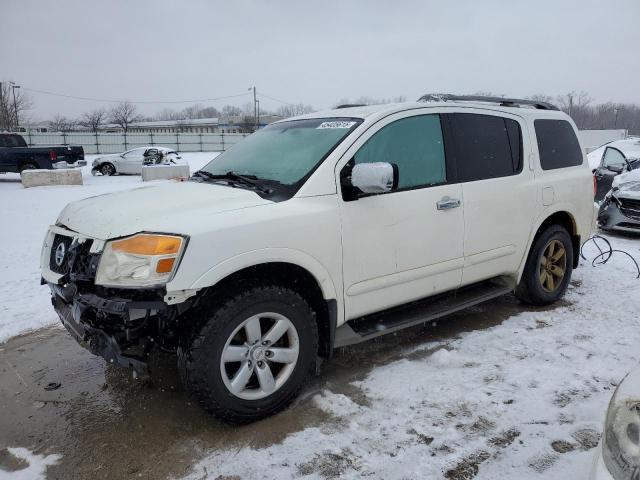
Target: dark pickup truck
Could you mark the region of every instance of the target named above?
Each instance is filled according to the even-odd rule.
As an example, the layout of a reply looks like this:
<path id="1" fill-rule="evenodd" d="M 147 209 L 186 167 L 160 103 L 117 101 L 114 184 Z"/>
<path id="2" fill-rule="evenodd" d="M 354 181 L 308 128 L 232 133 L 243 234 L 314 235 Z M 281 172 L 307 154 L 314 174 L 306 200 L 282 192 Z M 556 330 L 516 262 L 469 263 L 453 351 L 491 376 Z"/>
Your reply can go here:
<path id="1" fill-rule="evenodd" d="M 84 158 L 84 151 L 82 146 L 65 146 L 67 145 L 29 147 L 21 135 L 9 133 L 0 133 L 0 173 L 15 172 L 21 172 L 28 169 L 48 169 L 69 168 L 78 167 L 86 165 Z"/>

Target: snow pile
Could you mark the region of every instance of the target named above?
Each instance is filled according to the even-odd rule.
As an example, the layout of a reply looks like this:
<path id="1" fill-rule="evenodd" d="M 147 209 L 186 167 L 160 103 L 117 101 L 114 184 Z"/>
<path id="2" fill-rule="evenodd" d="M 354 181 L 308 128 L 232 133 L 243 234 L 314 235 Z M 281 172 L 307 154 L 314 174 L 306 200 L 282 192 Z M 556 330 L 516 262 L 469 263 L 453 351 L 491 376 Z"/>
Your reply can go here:
<path id="1" fill-rule="evenodd" d="M 54 223 L 59 213 L 67 203 L 88 197 L 143 186 L 141 176 L 119 176 L 107 177 L 90 175 L 91 163 L 96 156 L 87 156 L 88 166 L 82 168 L 84 185 L 39 187 L 27 189 L 22 188 L 19 174 L 0 174 L 0 203 L 2 207 L 2 238 L 4 247 L 0 251 L 0 334 L 0 342 L 28 330 L 60 322 L 51 306 L 49 293 L 45 287 L 40 286 L 40 255 L 42 243 L 48 226 Z M 182 158 L 189 163 L 192 172 L 198 170 L 218 153 L 182 153 Z"/>
<path id="2" fill-rule="evenodd" d="M 24 448 L 13 448 L 9 447 L 7 450 L 18 462 L 18 469 L 11 471 L 3 470 L 0 466 L 0 480 L 44 480 L 46 477 L 46 471 L 48 466 L 56 464 L 62 456 L 56 454 L 46 455 L 37 455 Z M 26 463 L 26 467 L 22 465 Z"/>
<path id="3" fill-rule="evenodd" d="M 214 453 L 197 464 L 188 479 L 202 478 L 205 471 L 214 479 L 217 475 L 244 478 L 380 478 L 391 479 L 412 478 L 489 479 L 503 478 L 536 479 L 586 478 L 599 437 L 607 406 L 617 382 L 639 362 L 638 335 L 640 324 L 640 281 L 635 279 L 635 268 L 624 255 L 614 256 L 606 266 L 593 268 L 586 264 L 576 271 L 565 301 L 556 307 L 523 312 L 490 329 L 467 332 L 449 342 L 427 342 L 419 348 L 407 351 L 404 359 L 373 369 L 366 379 L 350 384 L 366 400 L 349 401 L 347 395 L 326 390 L 314 400 L 323 411 L 332 414 L 334 419 L 290 435 L 281 443 L 258 449 L 243 445 Z M 614 248 L 623 248 L 640 259 L 640 244 L 633 239 L 611 238 Z M 597 253 L 592 243 L 584 248 L 589 259 Z"/>

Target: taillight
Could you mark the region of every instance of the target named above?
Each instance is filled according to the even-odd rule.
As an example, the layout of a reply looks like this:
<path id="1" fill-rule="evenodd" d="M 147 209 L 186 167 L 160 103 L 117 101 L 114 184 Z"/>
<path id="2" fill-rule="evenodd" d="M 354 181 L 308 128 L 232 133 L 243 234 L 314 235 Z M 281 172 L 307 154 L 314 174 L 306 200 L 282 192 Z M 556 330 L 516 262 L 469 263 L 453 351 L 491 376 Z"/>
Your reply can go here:
<path id="1" fill-rule="evenodd" d="M 593 190 L 594 198 L 596 197 L 597 191 L 597 182 L 596 177 L 597 176 L 593 175 Z"/>
<path id="2" fill-rule="evenodd" d="M 57 153 L 54 151 L 50 151 L 49 154 L 51 162 L 55 162 L 57 159 Z"/>

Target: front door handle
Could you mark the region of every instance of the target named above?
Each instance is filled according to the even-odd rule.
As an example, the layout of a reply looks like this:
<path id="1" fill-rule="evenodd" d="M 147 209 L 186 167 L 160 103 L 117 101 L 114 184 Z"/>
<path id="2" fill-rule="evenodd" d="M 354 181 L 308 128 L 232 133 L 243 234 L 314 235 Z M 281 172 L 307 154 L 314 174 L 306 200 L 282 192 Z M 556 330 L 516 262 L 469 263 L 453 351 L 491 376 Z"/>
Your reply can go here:
<path id="1" fill-rule="evenodd" d="M 443 197 L 441 200 L 436 203 L 438 211 L 439 210 L 446 210 L 460 207 L 461 203 L 462 202 L 458 199 L 446 197 Z"/>

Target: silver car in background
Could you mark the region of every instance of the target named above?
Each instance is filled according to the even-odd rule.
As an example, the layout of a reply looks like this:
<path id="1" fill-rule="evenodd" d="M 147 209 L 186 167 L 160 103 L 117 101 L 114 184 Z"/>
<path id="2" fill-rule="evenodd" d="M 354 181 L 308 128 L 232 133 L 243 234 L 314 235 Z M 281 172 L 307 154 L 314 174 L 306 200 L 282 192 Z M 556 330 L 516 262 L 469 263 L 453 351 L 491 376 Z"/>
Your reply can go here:
<path id="1" fill-rule="evenodd" d="M 181 158 L 175 150 L 166 147 L 146 146 L 132 149 L 120 154 L 112 154 L 99 157 L 95 159 L 92 164 L 92 174 L 112 175 L 119 174 L 130 174 L 141 175 L 143 165 L 162 164 L 174 163 Z"/>

